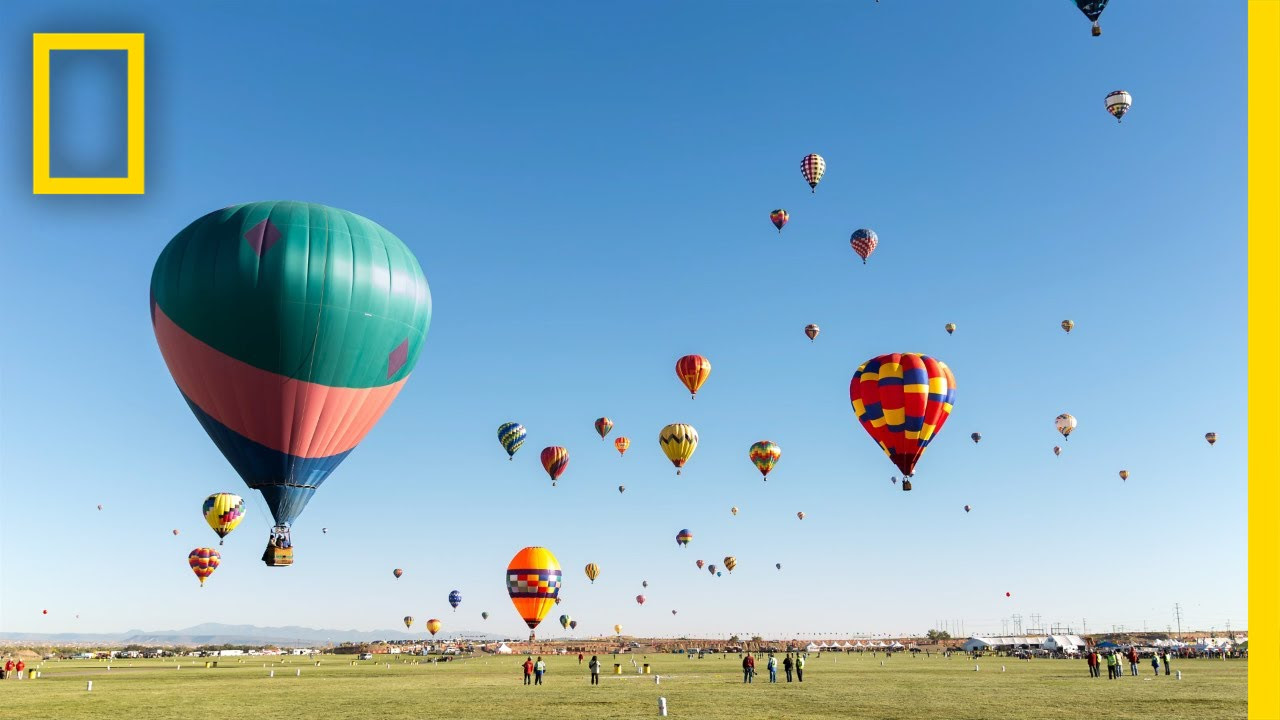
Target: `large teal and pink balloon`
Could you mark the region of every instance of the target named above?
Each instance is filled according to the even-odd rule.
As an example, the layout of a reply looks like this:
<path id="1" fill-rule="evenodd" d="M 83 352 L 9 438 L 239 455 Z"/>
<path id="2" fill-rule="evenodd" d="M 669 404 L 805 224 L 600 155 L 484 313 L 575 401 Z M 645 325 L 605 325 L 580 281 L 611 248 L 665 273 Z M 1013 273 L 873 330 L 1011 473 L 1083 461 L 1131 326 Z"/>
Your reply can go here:
<path id="1" fill-rule="evenodd" d="M 278 526 L 273 533 L 273 547 L 290 547 L 288 529 L 323 482 L 366 436 L 401 391 L 419 357 L 430 321 L 431 301 L 428 285 L 417 259 L 401 240 L 377 223 L 350 212 L 304 202 L 259 202 L 232 206 L 204 215 L 177 234 L 162 251 L 152 274 L 150 306 L 153 327 L 162 355 L 181 393 L 205 431 L 248 486 L 261 492 Z"/>

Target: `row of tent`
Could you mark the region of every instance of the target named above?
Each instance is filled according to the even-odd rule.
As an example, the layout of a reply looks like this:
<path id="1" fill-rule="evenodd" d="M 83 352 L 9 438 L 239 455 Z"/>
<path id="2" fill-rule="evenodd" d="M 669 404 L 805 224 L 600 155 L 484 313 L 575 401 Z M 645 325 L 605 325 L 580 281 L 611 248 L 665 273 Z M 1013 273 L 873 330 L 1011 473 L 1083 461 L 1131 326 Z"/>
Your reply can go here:
<path id="1" fill-rule="evenodd" d="M 861 650 L 865 649 L 880 650 L 903 650 L 909 648 L 896 640 L 890 643 L 882 641 L 869 641 L 865 643 L 860 640 L 852 644 L 847 641 L 828 643 L 824 642 L 820 644 L 810 643 L 803 649 L 807 652 L 817 652 L 825 650 L 834 651 Z M 913 643 L 910 647 L 919 647 Z"/>

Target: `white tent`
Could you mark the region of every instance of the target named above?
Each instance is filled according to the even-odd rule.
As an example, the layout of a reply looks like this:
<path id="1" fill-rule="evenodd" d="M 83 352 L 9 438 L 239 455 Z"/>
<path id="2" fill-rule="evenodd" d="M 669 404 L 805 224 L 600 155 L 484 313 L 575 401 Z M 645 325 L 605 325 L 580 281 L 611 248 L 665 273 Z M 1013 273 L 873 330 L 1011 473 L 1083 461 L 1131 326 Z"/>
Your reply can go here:
<path id="1" fill-rule="evenodd" d="M 851 649 L 855 647 L 847 641 L 844 641 L 843 645 L 841 647 L 846 650 Z"/>
<path id="2" fill-rule="evenodd" d="M 857 641 L 853 647 L 856 649 L 857 648 L 861 648 L 866 647 L 860 639 L 859 641 Z"/>
<path id="3" fill-rule="evenodd" d="M 512 649 L 504 642 L 495 650 L 496 655 L 497 654 L 509 655 L 513 653 Z"/>
<path id="4" fill-rule="evenodd" d="M 982 637 L 974 636 L 967 639 L 961 648 L 966 652 L 971 652 L 975 650 L 984 650 L 993 647 L 994 643 L 988 639 Z"/>
<path id="5" fill-rule="evenodd" d="M 811 642 L 806 646 L 805 651 L 808 652 L 817 652 L 821 649 L 819 646 Z"/>
<path id="6" fill-rule="evenodd" d="M 891 649 L 903 649 L 905 646 L 898 641 L 895 640 L 889 647 Z"/>
<path id="7" fill-rule="evenodd" d="M 827 649 L 830 647 L 825 641 L 818 645 L 819 649 Z"/>
<path id="8" fill-rule="evenodd" d="M 1073 654 L 1078 653 L 1086 644 L 1080 636 L 1072 635 L 1051 635 L 1044 640 L 1042 647 L 1047 650 Z"/>

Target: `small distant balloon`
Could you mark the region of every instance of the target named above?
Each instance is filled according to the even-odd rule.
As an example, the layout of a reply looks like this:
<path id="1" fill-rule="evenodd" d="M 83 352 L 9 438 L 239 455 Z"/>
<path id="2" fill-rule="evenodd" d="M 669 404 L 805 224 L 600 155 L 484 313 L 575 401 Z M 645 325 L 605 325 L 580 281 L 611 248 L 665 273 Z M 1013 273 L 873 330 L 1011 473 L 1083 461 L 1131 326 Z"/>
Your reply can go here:
<path id="1" fill-rule="evenodd" d="M 1007 597 L 1011 597 L 1011 593 L 1010 592 L 1006 592 L 1005 595 Z"/>
<path id="2" fill-rule="evenodd" d="M 789 215 L 785 209 L 776 209 L 770 213 L 770 219 L 777 229 L 779 234 L 789 220 Z"/>
<path id="3" fill-rule="evenodd" d="M 700 571 L 704 566 L 704 561 L 701 559 L 695 560 L 695 564 Z"/>
<path id="4" fill-rule="evenodd" d="M 898 481 L 898 477 L 894 476 L 892 477 L 891 478 L 891 482 L 895 485 L 897 485 Z"/>
<path id="5" fill-rule="evenodd" d="M 738 513 L 738 509 L 736 506 L 732 507 L 731 508 L 731 514 L 735 517 Z"/>
<path id="6" fill-rule="evenodd" d="M 198 578 L 202 587 L 204 582 L 217 568 L 220 564 L 220 553 L 212 548 L 205 547 L 192 550 L 189 554 L 189 567 Z"/>
<path id="7" fill-rule="evenodd" d="M 608 417 L 600 417 L 594 423 L 595 429 L 602 439 L 612 430 L 614 424 Z"/>
<path id="8" fill-rule="evenodd" d="M 402 576 L 404 571 L 398 567 L 393 570 L 393 576 L 398 579 Z"/>
<path id="9" fill-rule="evenodd" d="M 642 581 L 642 587 L 647 588 L 649 584 L 648 584 L 647 580 L 643 580 L 645 581 Z"/>
<path id="10" fill-rule="evenodd" d="M 676 537 L 677 544 L 683 547 L 687 546 L 693 538 L 692 533 L 687 529 L 681 529 Z"/>
<path id="11" fill-rule="evenodd" d="M 1060 456 L 1062 450 L 1060 446 L 1054 446 L 1053 451 L 1055 455 L 1056 456 Z"/>
<path id="12" fill-rule="evenodd" d="M 489 612 L 485 611 L 481 613 L 481 616 L 483 620 L 487 620 L 489 617 Z"/>
<path id="13" fill-rule="evenodd" d="M 775 566 L 777 570 L 781 570 L 782 568 L 782 564 L 780 563 L 776 563 Z"/>
<path id="14" fill-rule="evenodd" d="M 546 472 L 552 481 L 552 487 L 556 486 L 557 481 L 564 472 L 569 461 L 569 454 L 566 448 L 558 446 L 550 446 L 543 449 L 540 456 L 541 462 Z"/>
<path id="15" fill-rule="evenodd" d="M 820 333 L 820 327 L 816 324 L 809 324 L 804 328 L 805 335 L 813 342 Z"/>
<path id="16" fill-rule="evenodd" d="M 97 506 L 97 510 L 101 511 L 103 509 L 103 505 L 102 504 L 98 504 Z"/>
<path id="17" fill-rule="evenodd" d="M 798 519 L 803 520 L 806 514 L 802 511 L 796 513 Z"/>
<path id="18" fill-rule="evenodd" d="M 1204 435 L 1205 439 L 1211 446 L 1215 444 L 1217 439 L 1217 435 L 1216 432 L 1209 432 Z"/>
<path id="19" fill-rule="evenodd" d="M 455 611 L 462 601 L 462 596 L 459 590 L 454 590 L 449 593 L 448 598 L 449 603 Z"/>
<path id="20" fill-rule="evenodd" d="M 1066 319 L 1061 322 L 1061 326 L 1065 333 L 1070 333 L 1076 324 L 1072 320 Z"/>
<path id="21" fill-rule="evenodd" d="M 708 564 L 707 568 L 710 574 L 715 575 L 717 574 L 717 566 L 714 564 Z"/>
<path id="22" fill-rule="evenodd" d="M 1132 105 L 1132 98 L 1130 94 L 1123 90 L 1117 90 L 1108 94 L 1105 99 L 1105 107 L 1109 114 L 1116 118 L 1119 124 Z"/>
<path id="23" fill-rule="evenodd" d="M 413 621 L 413 616 L 404 616 L 403 621 L 406 628 L 411 628 Z"/>
<path id="24" fill-rule="evenodd" d="M 1077 420 L 1070 414 L 1064 413 L 1059 415 L 1055 419 L 1055 427 L 1065 439 L 1069 440 L 1069 436 L 1077 426 Z"/>
<path id="25" fill-rule="evenodd" d="M 1122 481 L 1126 481 L 1129 476 L 1129 472 L 1123 469 L 1118 473 Z"/>
<path id="26" fill-rule="evenodd" d="M 327 527 L 323 527 L 322 529 L 322 533 L 325 534 L 327 534 Z"/>
<path id="27" fill-rule="evenodd" d="M 568 629 L 572 621 L 569 615 L 562 615 L 559 617 L 559 621 L 563 628 Z"/>
<path id="28" fill-rule="evenodd" d="M 514 422 L 507 422 L 499 426 L 497 433 L 500 443 L 509 456 L 509 460 L 513 460 L 514 455 L 524 443 L 527 435 L 526 429 L 521 424 Z"/>
<path id="29" fill-rule="evenodd" d="M 691 393 L 691 397 L 695 397 L 698 390 L 709 376 L 711 369 L 711 364 L 707 358 L 699 355 L 687 355 L 678 359 L 675 368 L 677 376 Z"/>
<path id="30" fill-rule="evenodd" d="M 677 610 L 674 609 L 670 611 L 673 616 L 677 615 Z"/>
<path id="31" fill-rule="evenodd" d="M 619 634 L 620 636 L 622 629 L 622 625 L 618 624 L 614 626 L 614 628 L 615 634 Z"/>
<path id="32" fill-rule="evenodd" d="M 43 615 L 47 615 L 49 610 L 45 609 L 41 611 Z"/>
<path id="33" fill-rule="evenodd" d="M 571 620 L 569 624 L 570 625 L 570 629 L 576 629 L 576 628 L 578 624 L 576 620 Z"/>
<path id="34" fill-rule="evenodd" d="M 644 595 L 641 594 L 636 596 L 635 600 L 636 600 L 637 604 L 642 605 L 646 602 L 646 598 Z"/>
<path id="35" fill-rule="evenodd" d="M 781 455 L 781 448 L 775 443 L 768 440 L 760 440 L 749 447 L 749 459 L 762 475 L 762 479 L 767 481 L 767 476 L 772 470 L 780 459 Z"/>
<path id="36" fill-rule="evenodd" d="M 816 188 L 825 173 L 825 160 L 819 155 L 814 152 L 805 156 L 802 160 L 801 168 L 803 177 L 811 188 L 811 192 L 816 192 Z"/>
<path id="37" fill-rule="evenodd" d="M 965 505 L 964 507 L 964 511 L 968 514 L 971 510 L 971 506 L 969 505 Z"/>
<path id="38" fill-rule="evenodd" d="M 862 259 L 864 266 L 878 244 L 878 237 L 874 231 L 866 228 L 861 228 L 854 231 L 850 238 L 850 244 L 854 251 Z"/>
<path id="39" fill-rule="evenodd" d="M 977 432 L 973 432 L 970 437 L 975 444 L 979 443 L 981 441 L 982 437 L 981 433 Z"/>
<path id="40" fill-rule="evenodd" d="M 614 444 L 621 457 L 624 456 L 630 445 L 630 441 L 628 437 L 622 436 L 615 439 Z"/>
<path id="41" fill-rule="evenodd" d="M 618 491 L 621 495 L 621 493 L 625 493 L 625 486 L 623 485 L 619 485 L 618 487 Z"/>
<path id="42" fill-rule="evenodd" d="M 956 329 L 956 325 L 953 323 L 948 323 L 943 327 L 949 335 L 953 334 Z"/>
<path id="43" fill-rule="evenodd" d="M 726 556 L 724 559 L 724 567 L 731 573 L 737 565 L 736 558 L 732 556 Z"/>
<path id="44" fill-rule="evenodd" d="M 432 618 L 427 621 L 426 627 L 429 632 L 433 636 L 441 629 L 442 625 L 441 620 Z"/>
<path id="45" fill-rule="evenodd" d="M 585 573 L 591 583 L 600 575 L 600 567 L 595 563 L 590 563 L 585 566 Z"/>
<path id="46" fill-rule="evenodd" d="M 175 536 L 179 535 L 179 530 L 177 529 L 173 529 L 171 533 Z"/>

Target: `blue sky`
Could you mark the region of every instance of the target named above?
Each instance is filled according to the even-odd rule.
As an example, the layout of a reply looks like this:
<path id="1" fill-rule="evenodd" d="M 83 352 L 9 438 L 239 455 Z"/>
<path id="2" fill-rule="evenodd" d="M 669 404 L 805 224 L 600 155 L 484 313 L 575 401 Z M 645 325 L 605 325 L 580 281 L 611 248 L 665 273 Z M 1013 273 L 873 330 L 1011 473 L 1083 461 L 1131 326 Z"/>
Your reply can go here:
<path id="1" fill-rule="evenodd" d="M 507 561 L 525 544 L 549 546 L 567 572 L 560 610 L 579 620 L 578 635 L 625 629 L 640 634 L 923 632 L 941 617 L 997 632 L 1013 613 L 1080 628 L 1166 628 L 1180 602 L 1186 627 L 1246 626 L 1245 23 L 1244 4 L 1117 0 L 1103 17 L 1101 38 L 1066 0 L 987 4 L 929 1 L 608 5 L 317 3 L 115 4 L 52 0 L 4 7 L 0 139 L 0 213 L 10 230 L 0 242 L 0 478 L 0 630 L 15 631 L 162 629 L 208 621 L 369 629 L 395 627 L 403 614 L 444 619 L 446 629 L 524 633 L 501 580 Z M 205 494 L 245 489 L 187 410 L 158 353 L 146 313 L 148 277 L 161 247 L 193 218 L 231 203 L 293 198 L 339 206 L 378 220 L 416 251 L 432 288 L 435 315 L 416 374 L 382 422 L 318 493 L 295 528 L 296 566 L 271 570 L 258 561 L 270 521 L 262 501 L 222 548 L 223 564 L 202 590 L 185 564 L 188 550 L 217 540 L 198 512 Z M 139 31 L 147 32 L 147 193 L 140 197 L 55 197 L 30 194 L 30 32 Z M 853 370 L 872 355 L 904 351 L 932 353 L 953 367 L 959 390 L 954 415 L 920 463 L 909 495 L 888 482 L 897 472 L 857 424 L 846 393 Z M 117 63 L 58 61 L 54 107 L 90 108 L 54 122 L 70 160 L 110 165 L 122 111 L 103 88 L 121 82 Z M 670 421 L 696 425 L 702 445 L 679 478 L 656 446 L 657 430 Z M 713 375 L 693 402 L 673 374 L 675 358 L 695 351 L 713 360 Z M 747 460 L 748 445 L 765 437 L 781 444 L 784 456 L 766 484 Z M 570 448 L 570 468 L 552 489 L 536 458 L 551 443 Z M 507 419 L 529 427 L 528 445 L 509 463 L 494 432 Z M 846 242 L 855 227 L 875 228 L 881 245 L 863 267 Z M 593 433 L 600 414 L 634 442 L 624 459 Z M 827 158 L 827 176 L 812 195 L 797 168 L 809 151 Z M 1135 97 L 1122 126 L 1104 113 L 1103 96 L 1120 87 Z M 733 554 L 739 569 L 716 579 L 693 565 Z M 1052 419 L 1065 410 L 1081 421 L 1069 443 L 1060 443 Z M 776 206 L 793 215 L 780 237 L 767 218 Z M 591 586 L 581 572 L 593 560 L 604 572 Z M 456 615 L 445 601 L 453 588 L 465 596 Z M 682 527 L 696 535 L 688 549 L 673 542 Z M 811 321 L 823 328 L 812 345 L 801 331 Z"/>

